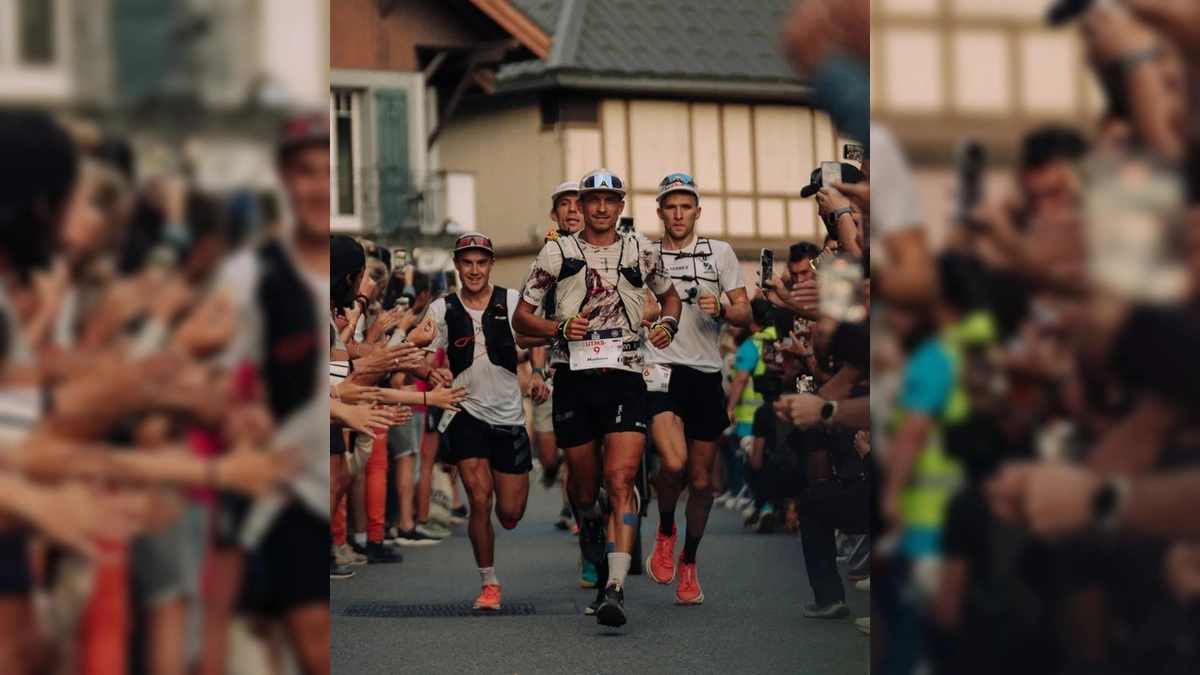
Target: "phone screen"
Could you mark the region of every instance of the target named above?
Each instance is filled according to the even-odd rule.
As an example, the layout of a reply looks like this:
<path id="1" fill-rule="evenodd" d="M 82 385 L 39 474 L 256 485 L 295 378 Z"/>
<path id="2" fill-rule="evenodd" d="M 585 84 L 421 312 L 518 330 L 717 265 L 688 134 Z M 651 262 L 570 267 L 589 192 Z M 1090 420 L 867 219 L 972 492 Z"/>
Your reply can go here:
<path id="1" fill-rule="evenodd" d="M 630 217 L 622 217 L 618 224 L 618 232 L 624 235 L 628 235 L 634 233 L 634 219 Z"/>
<path id="2" fill-rule="evenodd" d="M 976 208 L 982 200 L 984 171 L 986 164 L 986 153 L 982 145 L 974 140 L 967 140 L 960 145 L 957 161 L 958 200 L 956 218 L 960 225 L 967 223 L 970 212 Z"/>
<path id="3" fill-rule="evenodd" d="M 819 313 L 841 323 L 857 323 L 866 320 L 865 298 L 862 285 L 863 271 L 861 263 L 848 255 L 839 255 L 824 265 L 817 276 Z"/>
<path id="4" fill-rule="evenodd" d="M 408 256 L 406 248 L 395 248 L 392 253 L 393 269 L 400 269 L 407 265 L 408 261 Z"/>
<path id="5" fill-rule="evenodd" d="M 764 287 L 767 280 L 773 277 L 773 250 L 763 248 L 760 253 L 760 277 L 761 281 L 760 286 Z"/>
<path id="6" fill-rule="evenodd" d="M 821 166 L 822 186 L 826 188 L 832 187 L 834 182 L 841 180 L 841 165 L 837 162 L 821 162 Z"/>

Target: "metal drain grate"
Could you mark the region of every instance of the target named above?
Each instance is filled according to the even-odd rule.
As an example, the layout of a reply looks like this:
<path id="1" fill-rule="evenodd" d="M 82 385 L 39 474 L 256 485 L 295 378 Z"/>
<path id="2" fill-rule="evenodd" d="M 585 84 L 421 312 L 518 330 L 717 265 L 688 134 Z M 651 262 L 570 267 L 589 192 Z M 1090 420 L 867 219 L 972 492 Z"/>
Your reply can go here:
<path id="1" fill-rule="evenodd" d="M 348 606 L 343 612 L 343 616 L 366 618 L 444 618 L 482 616 L 527 616 L 536 614 L 534 604 L 503 604 L 499 611 L 474 610 L 472 604 L 429 604 L 407 605 L 368 604 Z"/>

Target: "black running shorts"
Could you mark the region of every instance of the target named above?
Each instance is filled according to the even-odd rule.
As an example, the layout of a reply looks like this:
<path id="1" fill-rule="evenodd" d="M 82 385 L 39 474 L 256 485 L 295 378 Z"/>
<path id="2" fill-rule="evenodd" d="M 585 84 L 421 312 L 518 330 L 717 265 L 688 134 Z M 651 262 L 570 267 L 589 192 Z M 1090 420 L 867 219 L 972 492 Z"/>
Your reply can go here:
<path id="1" fill-rule="evenodd" d="M 241 600 L 241 608 L 253 614 L 271 618 L 282 617 L 294 609 L 314 604 L 329 604 L 329 583 L 321 568 L 325 566 L 328 555 L 329 520 L 321 518 L 294 500 L 279 515 L 259 546 L 248 555 Z"/>
<path id="2" fill-rule="evenodd" d="M 492 470 L 508 474 L 524 474 L 532 471 L 532 451 L 529 436 L 524 426 L 493 426 L 472 416 L 463 409 L 455 414 L 443 435 L 447 448 L 447 462 L 456 464 L 465 459 L 478 458 L 487 459 Z"/>
<path id="3" fill-rule="evenodd" d="M 618 370 L 574 372 L 560 367 L 555 373 L 552 397 L 554 428 L 559 447 L 570 448 L 601 440 L 610 433 L 628 432 L 647 433 L 647 394 L 645 382 L 641 373 Z"/>
<path id="4" fill-rule="evenodd" d="M 726 413 L 726 399 L 721 372 L 707 373 L 683 366 L 671 366 L 671 377 L 667 392 L 651 392 L 647 394 L 649 414 L 652 418 L 663 412 L 672 412 L 682 420 L 686 437 L 703 442 L 715 442 L 731 424 Z"/>

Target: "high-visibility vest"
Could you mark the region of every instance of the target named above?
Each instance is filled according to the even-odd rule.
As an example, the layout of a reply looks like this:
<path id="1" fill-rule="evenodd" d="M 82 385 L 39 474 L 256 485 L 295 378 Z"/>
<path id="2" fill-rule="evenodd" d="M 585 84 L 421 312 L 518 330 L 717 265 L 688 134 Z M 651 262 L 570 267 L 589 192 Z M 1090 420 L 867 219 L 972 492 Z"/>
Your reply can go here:
<path id="1" fill-rule="evenodd" d="M 772 326 L 750 337 L 758 352 L 759 356 L 758 362 L 750 379 L 743 390 L 741 398 L 734 410 L 735 420 L 738 424 L 753 424 L 755 413 L 762 404 L 762 397 L 754 389 L 754 377 L 764 374 L 766 370 L 766 364 L 763 358 L 763 346 L 764 342 L 774 341 L 777 337 L 776 328 Z"/>

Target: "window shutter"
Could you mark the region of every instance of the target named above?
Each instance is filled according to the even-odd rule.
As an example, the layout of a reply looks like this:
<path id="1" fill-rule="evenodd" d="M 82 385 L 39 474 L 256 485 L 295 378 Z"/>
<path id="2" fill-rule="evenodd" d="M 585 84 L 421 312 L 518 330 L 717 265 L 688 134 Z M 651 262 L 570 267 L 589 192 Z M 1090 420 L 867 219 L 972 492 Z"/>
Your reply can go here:
<path id="1" fill-rule="evenodd" d="M 384 89 L 375 91 L 377 115 L 377 162 L 380 214 L 380 227 L 385 231 L 393 231 L 411 224 L 406 223 L 410 209 L 409 193 L 411 188 L 407 92 L 399 89 Z"/>
<path id="2" fill-rule="evenodd" d="M 115 51 L 115 83 L 122 102 L 135 104 L 149 97 L 161 84 L 177 54 L 170 35 L 172 25 L 179 17 L 179 0 L 113 0 L 113 47 Z"/>

